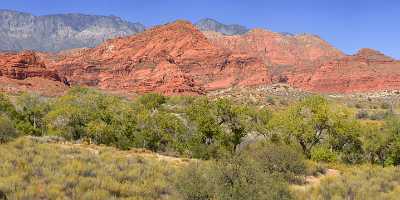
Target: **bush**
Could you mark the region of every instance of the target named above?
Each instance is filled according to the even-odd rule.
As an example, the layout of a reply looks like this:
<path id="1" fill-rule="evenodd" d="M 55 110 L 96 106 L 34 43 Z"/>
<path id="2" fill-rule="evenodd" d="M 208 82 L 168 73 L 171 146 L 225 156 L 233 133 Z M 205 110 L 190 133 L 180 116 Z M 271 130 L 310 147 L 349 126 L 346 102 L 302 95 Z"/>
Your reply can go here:
<path id="1" fill-rule="evenodd" d="M 304 161 L 304 157 L 301 153 L 301 150 L 295 148 L 284 144 L 277 144 L 265 142 L 260 142 L 251 146 L 250 146 L 241 153 L 248 156 L 256 161 L 262 167 L 263 171 L 273 174 L 278 174 L 283 177 L 290 182 L 302 182 L 302 178 L 306 172 L 306 166 Z"/>
<path id="2" fill-rule="evenodd" d="M 138 102 L 144 106 L 145 108 L 150 110 L 158 108 L 167 101 L 166 97 L 160 94 L 156 93 L 149 93 L 138 97 L 137 102 Z"/>
<path id="3" fill-rule="evenodd" d="M 288 186 L 283 179 L 275 175 L 264 171 L 262 167 L 254 160 L 244 156 L 238 156 L 228 160 L 199 165 L 197 164 L 193 164 L 181 172 L 176 184 L 178 191 L 184 199 L 209 199 L 230 200 L 255 199 L 253 200 L 264 199 L 268 200 L 271 199 L 290 199 L 292 198 L 288 189 Z"/>
<path id="4" fill-rule="evenodd" d="M 8 142 L 17 137 L 17 132 L 13 126 L 13 124 L 8 118 L 4 116 L 0 116 L 0 144 Z"/>
<path id="5" fill-rule="evenodd" d="M 337 154 L 328 149 L 324 147 L 317 147 L 319 148 L 314 148 L 311 153 L 311 159 L 315 161 L 321 162 L 333 162 L 337 161 L 338 157 Z"/>
<path id="6" fill-rule="evenodd" d="M 11 118 L 15 118 L 17 117 L 17 113 L 14 106 L 6 95 L 2 93 L 0 93 L 0 114 L 6 115 Z"/>
<path id="7" fill-rule="evenodd" d="M 382 103 L 380 107 L 382 108 L 380 109 L 387 109 L 391 108 L 391 105 L 389 103 L 385 102 L 383 103 Z"/>
<path id="8" fill-rule="evenodd" d="M 369 118 L 369 119 L 374 120 L 382 120 L 386 118 L 389 114 L 386 112 L 380 111 L 382 112 L 376 112 L 370 115 Z"/>
<path id="9" fill-rule="evenodd" d="M 272 105 L 276 105 L 274 104 L 276 103 L 274 98 L 270 96 L 269 95 L 266 99 L 266 102 Z"/>
<path id="10" fill-rule="evenodd" d="M 364 106 L 360 103 L 356 103 L 355 106 L 355 108 L 360 109 L 362 109 Z"/>
<path id="11" fill-rule="evenodd" d="M 359 119 L 367 119 L 369 116 L 368 112 L 365 110 L 359 110 L 356 115 L 356 118 Z"/>
<path id="12" fill-rule="evenodd" d="M 400 170 L 392 167 L 384 168 L 369 166 L 364 166 L 364 167 L 352 169 L 337 177 L 332 177 L 324 179 L 321 182 L 317 187 L 312 187 L 304 192 L 304 199 L 361 199 L 365 200 L 386 199 L 398 199 L 400 192 Z"/>

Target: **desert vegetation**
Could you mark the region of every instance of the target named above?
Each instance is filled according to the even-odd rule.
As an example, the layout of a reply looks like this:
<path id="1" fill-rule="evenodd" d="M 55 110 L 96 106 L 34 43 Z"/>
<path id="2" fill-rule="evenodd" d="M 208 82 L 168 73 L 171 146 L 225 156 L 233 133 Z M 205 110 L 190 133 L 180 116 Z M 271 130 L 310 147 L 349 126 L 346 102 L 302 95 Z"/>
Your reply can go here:
<path id="1" fill-rule="evenodd" d="M 59 97 L 50 98 L 28 93 L 13 96 L 0 94 L 0 191 L 10 199 L 394 199 L 400 193 L 398 171 L 400 163 L 400 120 L 391 107 L 383 103 L 377 108 L 385 114 L 373 119 L 359 111 L 365 107 L 350 106 L 321 96 L 308 96 L 287 105 L 279 104 L 279 108 L 234 102 L 228 98 L 215 98 L 184 96 L 165 96 L 158 94 L 145 94 L 132 99 L 111 95 L 92 89 L 76 87 Z M 180 164 L 130 153 L 138 149 L 181 160 Z M 327 169 L 335 169 L 340 172 L 332 177 L 321 178 L 318 184 L 310 185 L 307 177 L 323 177 Z M 54 138 L 66 144 L 40 142 L 40 138 Z M 95 152 L 87 148 L 76 148 L 74 144 L 99 147 Z M 279 100 L 267 100 L 272 105 Z M 304 187 L 301 191 L 296 186 Z"/>

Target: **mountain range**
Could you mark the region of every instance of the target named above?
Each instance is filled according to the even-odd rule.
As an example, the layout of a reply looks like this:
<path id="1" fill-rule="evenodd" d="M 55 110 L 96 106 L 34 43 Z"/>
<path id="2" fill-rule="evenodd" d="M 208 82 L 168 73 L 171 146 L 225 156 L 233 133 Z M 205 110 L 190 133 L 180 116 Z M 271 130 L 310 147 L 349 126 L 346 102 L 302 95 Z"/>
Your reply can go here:
<path id="1" fill-rule="evenodd" d="M 130 35 L 144 31 L 145 27 L 139 23 L 133 23 L 125 21 L 118 17 L 112 16 L 101 16 L 77 14 L 63 14 L 40 16 L 35 16 L 31 14 L 8 10 L 0 10 L 0 50 L 7 51 L 19 51 L 25 49 L 44 51 L 58 51 L 67 49 L 87 47 L 93 47 L 108 39 L 117 37 Z"/>
<path id="2" fill-rule="evenodd" d="M 53 94 L 61 93 L 73 85 L 83 85 L 108 91 L 132 94 L 152 92 L 167 94 L 180 94 L 201 95 L 212 91 L 236 87 L 254 87 L 278 83 L 284 83 L 301 90 L 322 93 L 341 93 L 370 92 L 400 89 L 400 62 L 375 50 L 366 48 L 353 55 L 347 55 L 317 36 L 309 34 L 298 35 L 274 32 L 263 29 L 248 29 L 239 25 L 225 25 L 211 19 L 202 20 L 194 24 L 181 20 L 147 29 L 143 25 L 130 23 L 115 17 L 92 16 L 76 14 L 41 16 L 37 17 L 27 14 L 10 11 L 1 11 L 0 18 L 2 40 L 7 40 L 8 43 L 2 43 L 1 50 L 33 49 L 31 51 L 9 52 L 0 53 L 0 90 L 9 92 L 30 91 Z M 75 43 L 70 41 L 84 40 L 88 43 Z"/>

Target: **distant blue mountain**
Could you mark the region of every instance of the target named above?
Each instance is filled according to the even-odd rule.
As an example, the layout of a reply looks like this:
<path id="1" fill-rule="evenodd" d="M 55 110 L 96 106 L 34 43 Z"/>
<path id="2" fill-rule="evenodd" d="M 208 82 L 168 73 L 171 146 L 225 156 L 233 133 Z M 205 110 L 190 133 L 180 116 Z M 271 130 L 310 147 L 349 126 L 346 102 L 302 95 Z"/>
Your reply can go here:
<path id="1" fill-rule="evenodd" d="M 234 24 L 232 25 L 226 25 L 219 22 L 213 19 L 207 18 L 205 19 L 203 19 L 196 23 L 195 24 L 198 29 L 202 31 L 212 31 L 221 33 L 225 35 L 241 35 L 246 33 L 250 30 L 249 29 L 241 25 Z"/>
<path id="2" fill-rule="evenodd" d="M 63 14 L 40 16 L 36 16 L 26 13 L 8 10 L 0 10 L 0 51 L 17 51 L 25 49 L 44 51 L 57 51 L 74 48 L 89 47 L 95 46 L 110 38 L 135 34 L 144 31 L 145 27 L 139 23 L 133 23 L 125 21 L 118 17 L 112 16 L 104 16 L 77 14 Z"/>

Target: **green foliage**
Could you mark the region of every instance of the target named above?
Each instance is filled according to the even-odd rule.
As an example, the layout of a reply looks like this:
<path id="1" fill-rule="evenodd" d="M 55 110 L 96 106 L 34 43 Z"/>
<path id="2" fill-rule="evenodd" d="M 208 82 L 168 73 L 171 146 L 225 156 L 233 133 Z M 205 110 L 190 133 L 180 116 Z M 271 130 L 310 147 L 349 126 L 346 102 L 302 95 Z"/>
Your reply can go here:
<path id="1" fill-rule="evenodd" d="M 311 152 L 311 159 L 315 161 L 324 162 L 334 162 L 338 160 L 338 157 L 336 153 L 325 147 L 316 147 L 318 148 L 314 148 Z"/>
<path id="2" fill-rule="evenodd" d="M 9 97 L 2 93 L 0 93 L 0 114 L 6 115 L 10 117 L 10 118 L 14 118 L 17 117 L 17 113 L 14 106 L 11 102 L 9 98 Z"/>
<path id="3" fill-rule="evenodd" d="M 400 165 L 400 122 L 399 118 L 393 116 L 386 120 L 384 127 L 376 126 L 371 125 L 364 127 L 364 132 L 362 136 L 362 142 L 363 148 L 365 152 L 365 157 L 370 163 L 375 164 L 379 164 L 383 166 L 392 165 Z"/>
<path id="4" fill-rule="evenodd" d="M 0 144 L 8 142 L 17 137 L 17 133 L 12 123 L 7 117 L 3 116 L 0 115 Z"/>
<path id="5" fill-rule="evenodd" d="M 137 102 L 138 102 L 145 107 L 145 108 L 150 110 L 158 108 L 163 104 L 166 102 L 166 97 L 160 94 L 156 93 L 149 93 L 138 97 Z"/>
<path id="6" fill-rule="evenodd" d="M 332 126 L 331 113 L 327 100 L 322 97 L 318 96 L 313 96 L 307 98 L 293 106 L 289 107 L 286 111 L 275 116 L 270 125 L 272 130 L 276 129 L 280 132 L 284 134 L 285 140 L 290 140 L 294 139 L 301 147 L 305 155 L 309 158 L 311 153 L 312 148 L 319 143 L 328 132 L 328 129 Z"/>
<path id="7" fill-rule="evenodd" d="M 246 156 L 250 157 L 258 163 L 264 172 L 267 172 L 271 174 L 275 174 L 284 177 L 288 182 L 294 183 L 303 182 L 302 178 L 306 172 L 306 167 L 303 154 L 295 148 L 291 146 L 283 144 L 267 143 L 269 142 L 259 142 L 250 146 L 241 153 Z"/>
<path id="8" fill-rule="evenodd" d="M 271 131 L 280 133 L 282 136 L 284 141 L 290 143 L 294 142 L 300 146 L 307 158 L 311 158 L 311 152 L 315 146 L 323 144 L 334 151 L 339 153 L 342 160 L 349 163 L 356 163 L 361 161 L 362 157 L 362 145 L 359 139 L 360 129 L 359 123 L 351 117 L 351 113 L 344 109 L 331 104 L 324 98 L 320 96 L 311 96 L 290 107 L 281 113 L 277 113 L 269 125 Z"/>
<path id="9" fill-rule="evenodd" d="M 177 151 L 182 154 L 187 150 L 186 143 L 187 145 L 187 139 L 184 135 L 187 131 L 186 127 L 183 124 L 182 120 L 179 119 L 178 116 L 169 113 L 159 112 L 153 113 L 145 112 L 138 120 L 139 125 L 140 129 L 135 137 L 136 146 L 146 148 L 156 152 L 160 152 Z"/>
<path id="10" fill-rule="evenodd" d="M 273 97 L 269 96 L 268 96 L 266 100 L 266 102 L 272 105 L 275 105 L 276 103 Z"/>
<path id="11" fill-rule="evenodd" d="M 192 164 L 180 173 L 176 186 L 183 199 L 218 199 L 225 200 L 258 199 L 292 199 L 292 198 L 289 192 L 287 183 L 280 177 L 271 173 L 264 171 L 262 165 L 252 158 L 242 155 L 244 156 L 236 156 L 232 159 L 215 162 L 205 163 L 201 163 Z"/>
<path id="12" fill-rule="evenodd" d="M 222 128 L 219 123 L 217 114 L 215 106 L 212 102 L 205 98 L 199 98 L 187 109 L 186 113 L 189 119 L 193 123 L 194 131 L 193 136 L 190 140 L 189 147 L 193 153 L 193 157 L 208 159 L 212 157 L 218 157 L 222 152 L 226 151 L 226 145 L 230 145 L 229 144 L 225 137 L 224 132 Z"/>
<path id="13" fill-rule="evenodd" d="M 114 145 L 124 149 L 130 146 L 129 142 L 133 138 L 136 125 L 135 116 L 132 107 L 125 101 L 117 97 L 106 95 L 97 91 L 81 88 L 73 88 L 68 94 L 57 99 L 52 106 L 51 111 L 47 114 L 46 119 L 49 131 L 50 134 L 59 135 L 71 140 L 88 139 L 97 144 L 103 144 Z"/>
<path id="14" fill-rule="evenodd" d="M 16 107 L 19 115 L 19 118 L 16 125 L 19 130 L 25 134 L 31 135 L 40 136 L 45 134 L 46 125 L 44 119 L 45 115 L 49 112 L 50 106 L 48 100 L 36 94 L 31 94 L 25 93 L 17 97 L 16 103 Z"/>
<path id="15" fill-rule="evenodd" d="M 210 163 L 202 163 L 196 162 L 191 164 L 179 173 L 175 182 L 175 186 L 180 195 L 182 199 L 189 200 L 211 200 L 215 195 L 215 187 L 216 183 L 212 182 L 214 177 L 214 173 L 215 168 L 214 163 L 208 162 Z"/>

